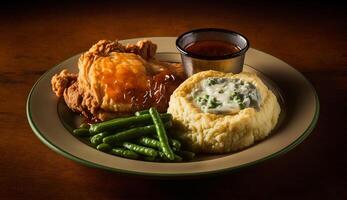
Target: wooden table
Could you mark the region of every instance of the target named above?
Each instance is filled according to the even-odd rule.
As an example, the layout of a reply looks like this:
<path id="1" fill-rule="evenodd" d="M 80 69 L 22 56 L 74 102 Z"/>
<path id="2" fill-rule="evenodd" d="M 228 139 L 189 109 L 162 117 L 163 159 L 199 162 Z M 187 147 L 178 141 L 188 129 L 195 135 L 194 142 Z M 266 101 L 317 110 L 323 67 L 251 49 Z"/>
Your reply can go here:
<path id="1" fill-rule="evenodd" d="M 66 2 L 49 4 L 43 3 L 17 5 L 13 4 L 2 5 L 0 16 L 0 116 L 0 199 L 129 199 L 150 198 L 175 199 L 179 196 L 246 199 L 255 198 L 267 199 L 271 197 L 279 199 L 347 199 L 346 153 L 347 129 L 346 123 L 347 99 L 347 32 L 346 15 L 340 5 L 314 3 L 308 4 L 296 3 L 292 5 L 273 3 L 219 3 L 214 5 L 203 2 L 192 4 L 176 1 L 170 5 L 143 3 L 130 4 L 110 3 L 87 3 L 82 2 L 71 4 Z M 25 110 L 26 99 L 30 89 L 40 76 L 56 64 L 88 48 L 99 39 L 121 39 L 148 36 L 176 36 L 185 31 L 202 27 L 220 27 L 239 31 L 250 39 L 252 47 L 273 55 L 285 61 L 300 71 L 310 80 L 317 90 L 321 105 L 321 114 L 315 130 L 303 143 L 283 156 L 231 174 L 195 180 L 152 180 L 139 177 L 130 177 L 98 169 L 86 167 L 67 159 L 51 150 L 39 141 L 28 125 Z"/>

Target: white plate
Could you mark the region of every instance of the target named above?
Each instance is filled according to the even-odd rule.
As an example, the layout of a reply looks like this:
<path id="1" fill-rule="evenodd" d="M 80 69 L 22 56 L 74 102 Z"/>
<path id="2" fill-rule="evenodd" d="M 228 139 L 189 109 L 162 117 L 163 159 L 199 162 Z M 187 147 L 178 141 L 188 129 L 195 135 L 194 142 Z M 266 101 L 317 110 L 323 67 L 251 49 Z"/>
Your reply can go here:
<path id="1" fill-rule="evenodd" d="M 27 116 L 31 127 L 39 139 L 50 148 L 68 158 L 89 166 L 101 168 L 123 173 L 154 176 L 193 176 L 220 173 L 237 169 L 255 164 L 282 154 L 290 150 L 303 141 L 313 129 L 317 121 L 319 113 L 319 102 L 315 90 L 302 74 L 284 62 L 272 56 L 257 50 L 250 48 L 247 53 L 245 61 L 245 71 L 255 71 L 276 94 L 281 103 L 282 111 L 279 124 L 271 136 L 247 149 L 236 153 L 211 156 L 201 155 L 195 162 L 171 163 L 157 163 L 126 159 L 101 152 L 89 146 L 73 136 L 70 130 L 82 119 L 71 111 L 52 93 L 50 81 L 53 75 L 59 72 L 63 69 L 67 69 L 72 72 L 77 72 L 77 62 L 79 55 L 74 56 L 64 61 L 46 72 L 34 85 L 28 97 L 27 104 Z M 175 37 L 154 37 L 148 38 L 158 45 L 158 59 L 167 61 L 180 62 L 180 57 L 175 47 Z M 124 43 L 136 43 L 141 38 L 120 41 Z"/>

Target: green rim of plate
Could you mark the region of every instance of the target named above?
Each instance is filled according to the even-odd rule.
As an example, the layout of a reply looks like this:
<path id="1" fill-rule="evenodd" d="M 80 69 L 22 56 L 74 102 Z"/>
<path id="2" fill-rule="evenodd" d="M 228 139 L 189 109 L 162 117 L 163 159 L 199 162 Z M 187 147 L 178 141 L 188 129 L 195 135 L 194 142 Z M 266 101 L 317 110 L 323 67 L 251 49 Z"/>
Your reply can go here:
<path id="1" fill-rule="evenodd" d="M 317 123 L 319 117 L 320 109 L 320 105 L 318 96 L 312 84 L 308 81 L 304 75 L 294 68 L 290 66 L 289 67 L 293 69 L 304 78 L 309 85 L 312 91 L 314 92 L 316 105 L 315 106 L 315 113 L 313 118 L 310 124 L 304 132 L 303 134 L 290 144 L 284 148 L 272 154 L 254 161 L 237 166 L 222 169 L 203 172 L 189 173 L 170 174 L 154 173 L 145 173 L 114 168 L 105 166 L 79 158 L 62 149 L 55 145 L 44 136 L 37 127 L 35 123 L 32 119 L 31 112 L 31 97 L 34 90 L 42 78 L 46 76 L 48 72 L 49 72 L 60 65 L 56 65 L 56 66 L 44 73 L 36 82 L 30 91 L 27 99 L 26 106 L 26 112 L 29 124 L 36 136 L 46 145 L 51 149 L 67 158 L 87 166 L 103 169 L 125 174 L 132 175 L 136 175 L 154 177 L 180 177 L 187 176 L 192 177 L 212 175 L 221 174 L 234 171 L 261 163 L 261 162 L 277 157 L 286 153 L 293 149 L 307 138 L 313 130 Z"/>

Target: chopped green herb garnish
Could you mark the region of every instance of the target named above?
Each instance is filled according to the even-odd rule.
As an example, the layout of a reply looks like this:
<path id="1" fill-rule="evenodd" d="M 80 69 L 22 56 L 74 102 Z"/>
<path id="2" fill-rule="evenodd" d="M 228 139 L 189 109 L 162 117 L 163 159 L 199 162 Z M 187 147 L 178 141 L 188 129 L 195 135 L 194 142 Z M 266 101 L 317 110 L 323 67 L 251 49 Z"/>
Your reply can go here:
<path id="1" fill-rule="evenodd" d="M 215 77 L 211 77 L 201 81 L 201 88 L 198 88 L 191 93 L 197 105 L 205 112 L 219 113 L 228 112 L 235 110 L 236 111 L 249 107 L 257 107 L 260 98 L 255 86 L 251 83 L 238 79 Z"/>
<path id="2" fill-rule="evenodd" d="M 218 106 L 222 105 L 222 103 L 218 101 L 214 96 L 209 102 L 208 107 L 209 109 L 218 107 Z"/>
<path id="3" fill-rule="evenodd" d="M 208 84 L 209 86 L 214 85 L 218 83 L 217 79 L 209 79 Z"/>

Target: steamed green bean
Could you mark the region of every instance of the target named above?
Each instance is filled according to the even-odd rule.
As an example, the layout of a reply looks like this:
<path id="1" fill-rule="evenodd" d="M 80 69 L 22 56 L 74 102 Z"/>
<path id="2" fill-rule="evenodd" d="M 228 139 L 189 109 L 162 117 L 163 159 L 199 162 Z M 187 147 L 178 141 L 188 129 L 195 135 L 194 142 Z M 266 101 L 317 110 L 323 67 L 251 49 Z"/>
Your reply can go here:
<path id="1" fill-rule="evenodd" d="M 105 152 L 109 152 L 112 148 L 109 144 L 108 144 L 103 143 L 99 144 L 96 148 L 101 151 Z"/>
<path id="2" fill-rule="evenodd" d="M 89 130 L 85 128 L 76 128 L 78 129 L 74 129 L 73 132 L 74 135 L 80 137 L 86 137 L 90 136 Z"/>
<path id="3" fill-rule="evenodd" d="M 156 131 L 159 138 L 159 140 L 161 144 L 161 148 L 166 157 L 170 160 L 174 160 L 175 158 L 174 154 L 168 142 L 168 140 L 164 126 L 164 125 L 157 110 L 153 107 L 149 109 L 150 116 L 152 117 L 153 122 L 155 126 Z"/>
<path id="4" fill-rule="evenodd" d="M 157 151 L 153 149 L 148 147 L 144 147 L 133 143 L 128 142 L 124 142 L 123 141 L 122 146 L 139 154 L 147 156 L 156 157 L 158 155 L 158 151 Z"/>
<path id="5" fill-rule="evenodd" d="M 140 156 L 136 153 L 130 150 L 123 148 L 114 148 L 108 153 L 114 154 L 112 155 L 117 155 L 123 157 L 133 159 L 138 159 L 139 157 Z"/>
<path id="6" fill-rule="evenodd" d="M 104 138 L 110 135 L 112 133 L 108 132 L 102 132 L 97 134 L 93 136 L 92 136 L 90 140 L 91 144 L 96 145 L 97 145 L 103 142 L 103 138 Z"/>
<path id="7" fill-rule="evenodd" d="M 92 133 L 97 133 L 107 131 L 113 131 L 118 129 L 125 128 L 133 126 L 140 126 L 144 124 L 151 124 L 151 115 L 147 114 L 143 114 L 143 115 L 127 117 L 128 118 L 118 118 L 94 124 L 91 125 L 89 131 Z M 171 120 L 171 114 L 166 113 L 159 116 L 165 121 L 167 121 Z"/>

